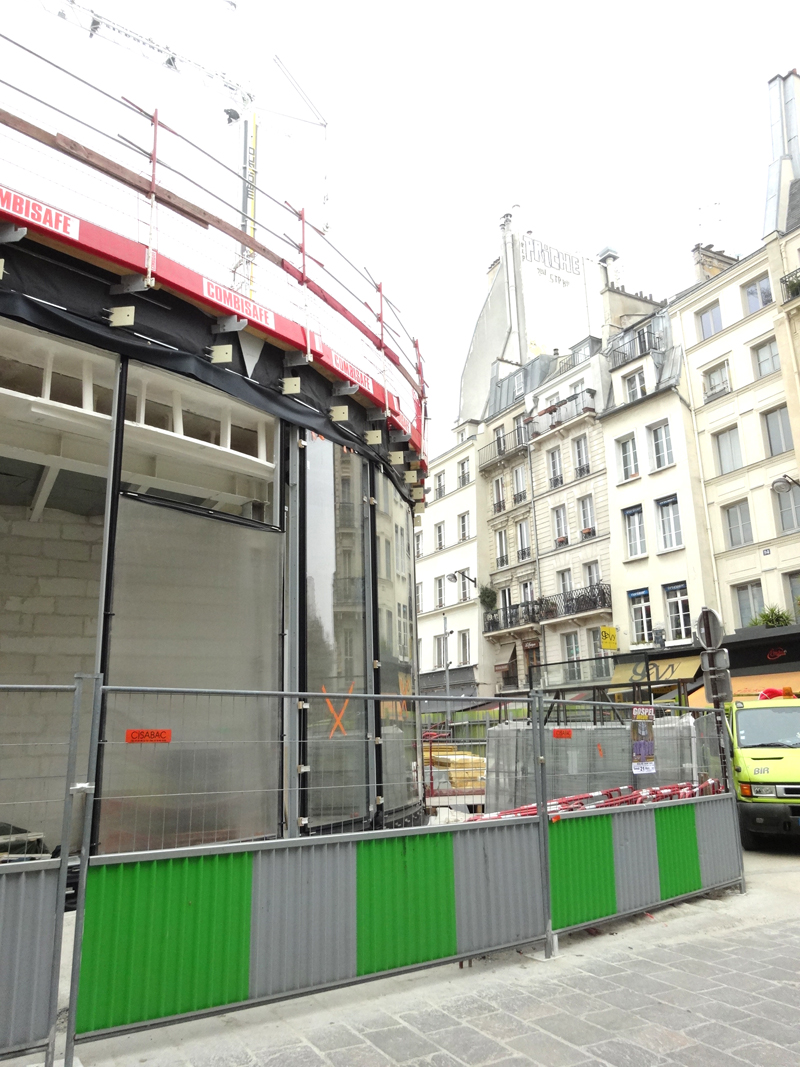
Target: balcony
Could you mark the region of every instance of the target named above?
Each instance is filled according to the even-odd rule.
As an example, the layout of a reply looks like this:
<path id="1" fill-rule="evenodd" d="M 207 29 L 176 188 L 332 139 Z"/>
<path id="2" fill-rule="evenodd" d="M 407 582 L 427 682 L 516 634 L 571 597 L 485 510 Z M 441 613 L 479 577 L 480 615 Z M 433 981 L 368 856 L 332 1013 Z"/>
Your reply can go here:
<path id="1" fill-rule="evenodd" d="M 364 600 L 364 577 L 334 577 L 333 587 L 334 607 L 338 607 L 349 604 L 362 605 Z"/>
<path id="2" fill-rule="evenodd" d="M 507 554 L 496 557 L 496 563 L 497 569 L 500 569 L 509 566 L 509 556 Z"/>
<path id="3" fill-rule="evenodd" d="M 534 601 L 525 601 L 520 604 L 513 604 L 484 614 L 484 620 L 483 633 L 491 633 L 522 626 L 534 625 L 539 621 Z"/>
<path id="4" fill-rule="evenodd" d="M 445 487 L 443 483 L 436 485 L 435 490 L 435 499 L 440 499 L 444 497 L 446 493 Z"/>
<path id="5" fill-rule="evenodd" d="M 611 610 L 611 594 L 610 585 L 606 583 L 597 583 L 592 585 L 544 597 L 539 602 L 539 618 L 544 619 L 550 619 L 589 612 Z"/>
<path id="6" fill-rule="evenodd" d="M 467 473 L 459 475 L 458 480 L 458 487 L 461 488 L 467 486 L 470 482 L 470 475 Z"/>
<path id="7" fill-rule="evenodd" d="M 478 467 L 481 469 L 499 460 L 524 448 L 528 441 L 528 435 L 525 427 L 515 427 L 515 429 L 504 435 L 495 439 L 492 443 L 479 450 L 478 455 Z"/>
<path id="8" fill-rule="evenodd" d="M 517 558 L 518 562 L 523 562 L 531 558 L 531 547 L 525 547 L 518 549 L 517 554 Z"/>
<path id="9" fill-rule="evenodd" d="M 783 300 L 782 302 L 786 303 L 800 296 L 800 268 L 786 275 L 781 278 L 781 284 Z"/>
<path id="10" fill-rule="evenodd" d="M 559 474 L 549 479 L 549 484 L 551 489 L 557 488 L 563 486 L 563 475 Z"/>
<path id="11" fill-rule="evenodd" d="M 613 346 L 610 353 L 611 368 L 615 369 L 636 359 L 654 352 L 659 352 L 663 350 L 663 343 L 661 338 L 650 329 L 644 329 L 636 332 L 632 337 Z"/>
<path id="12" fill-rule="evenodd" d="M 493 506 L 493 513 L 498 514 L 504 511 L 506 507 L 504 498 L 499 500 L 494 501 Z"/>
<path id="13" fill-rule="evenodd" d="M 337 506 L 338 512 L 338 527 L 354 527 L 354 505 L 352 502 L 340 501 Z"/>
<path id="14" fill-rule="evenodd" d="M 559 549 L 568 546 L 569 542 L 569 538 L 568 535 L 562 535 L 554 538 L 554 543 L 555 549 Z"/>
<path id="15" fill-rule="evenodd" d="M 590 474 L 590 466 L 588 463 L 580 465 L 575 467 L 574 476 L 575 480 L 582 479 Z"/>
<path id="16" fill-rule="evenodd" d="M 595 415 L 595 399 L 596 389 L 586 389 L 558 403 L 553 409 L 548 409 L 531 420 L 529 433 L 531 438 L 540 436 L 560 427 L 566 423 L 587 414 Z"/>
<path id="17" fill-rule="evenodd" d="M 731 391 L 730 383 L 724 382 L 711 389 L 707 390 L 704 394 L 703 399 L 703 403 L 706 404 L 710 403 Z"/>
<path id="18" fill-rule="evenodd" d="M 581 353 L 573 353 L 569 356 L 564 358 L 559 361 L 556 373 L 556 376 L 575 367 L 591 358 L 591 352 L 585 352 Z"/>
<path id="19" fill-rule="evenodd" d="M 581 540 L 584 541 L 594 538 L 596 535 L 596 527 L 586 527 L 581 532 Z"/>
<path id="20" fill-rule="evenodd" d="M 498 609 L 484 614 L 483 633 L 492 633 L 524 626 L 536 625 L 542 621 L 585 613 L 611 610 L 611 594 L 610 585 L 603 583 L 597 583 L 589 586 Z"/>
<path id="21" fill-rule="evenodd" d="M 522 490 L 513 494 L 513 503 L 515 506 L 526 501 L 527 497 L 527 490 Z"/>

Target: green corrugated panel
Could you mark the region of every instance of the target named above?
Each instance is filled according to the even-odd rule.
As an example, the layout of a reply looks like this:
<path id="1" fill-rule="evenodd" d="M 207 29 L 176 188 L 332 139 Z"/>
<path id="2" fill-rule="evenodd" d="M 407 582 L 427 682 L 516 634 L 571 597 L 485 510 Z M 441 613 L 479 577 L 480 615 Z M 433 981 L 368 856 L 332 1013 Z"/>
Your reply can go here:
<path id="1" fill-rule="evenodd" d="M 617 910 L 612 822 L 611 816 L 587 816 L 551 822 L 549 835 L 552 920 L 554 931 L 614 914 Z"/>
<path id="2" fill-rule="evenodd" d="M 359 842 L 357 853 L 357 974 L 364 975 L 452 956 L 457 952 L 456 918 L 452 835 L 439 833 Z"/>
<path id="3" fill-rule="evenodd" d="M 82 1033 L 242 1001 L 248 999 L 252 878 L 252 854 L 233 854 L 107 865 L 89 868 L 77 1025 L 77 1032 Z"/>
<path id="4" fill-rule="evenodd" d="M 655 820 L 661 901 L 702 889 L 702 884 L 697 839 L 694 805 L 686 804 L 673 807 L 655 807 Z"/>

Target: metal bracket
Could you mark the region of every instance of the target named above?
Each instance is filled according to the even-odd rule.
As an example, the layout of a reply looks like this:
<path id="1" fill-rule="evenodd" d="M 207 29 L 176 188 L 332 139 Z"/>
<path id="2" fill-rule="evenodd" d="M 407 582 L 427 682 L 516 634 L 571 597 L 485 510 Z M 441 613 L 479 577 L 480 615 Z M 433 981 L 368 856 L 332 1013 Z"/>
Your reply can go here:
<path id="1" fill-rule="evenodd" d="M 364 436 L 365 444 L 372 446 L 381 446 L 383 442 L 383 431 L 379 429 L 373 430 L 366 430 Z"/>
<path id="2" fill-rule="evenodd" d="M 18 227 L 13 223 L 0 224 L 0 244 L 14 243 L 19 241 L 27 235 L 27 228 L 23 227 Z"/>
<path id="3" fill-rule="evenodd" d="M 376 806 L 382 806 L 384 802 L 384 798 L 380 795 L 377 795 L 375 799 Z"/>
<path id="4" fill-rule="evenodd" d="M 389 438 L 392 443 L 401 443 L 409 441 L 411 437 L 411 433 L 404 433 L 400 431 L 390 431 Z"/>
<path id="5" fill-rule="evenodd" d="M 288 368 L 308 365 L 314 362 L 314 358 L 312 354 L 297 350 L 296 351 L 286 352 L 284 356 L 284 367 Z"/>
<path id="6" fill-rule="evenodd" d="M 375 407 L 365 408 L 366 419 L 371 422 L 385 421 L 387 417 L 387 413 L 382 409 Z"/>
<path id="7" fill-rule="evenodd" d="M 109 326 L 113 327 L 130 326 L 134 325 L 135 313 L 135 306 L 128 306 L 124 307 L 116 307 L 107 309 L 103 309 L 103 316 L 106 320 Z"/>
<path id="8" fill-rule="evenodd" d="M 311 769 L 309 765 L 297 764 L 297 771 L 298 775 L 300 774 L 309 773 Z"/>
<path id="9" fill-rule="evenodd" d="M 332 422 L 344 422 L 349 421 L 349 411 L 348 407 L 345 403 L 344 405 L 334 405 L 329 410 L 329 414 Z"/>
<path id="10" fill-rule="evenodd" d="M 297 705 L 298 710 L 308 710 L 310 706 L 308 702 L 302 700 L 298 700 Z"/>
<path id="11" fill-rule="evenodd" d="M 230 316 L 218 317 L 215 324 L 211 326 L 211 333 L 216 334 L 232 332 L 241 332 L 248 324 L 248 320 L 239 318 L 235 314 Z"/>
<path id="12" fill-rule="evenodd" d="M 378 736 L 379 737 L 375 737 L 374 741 L 375 745 L 382 745 L 382 737 Z"/>
<path id="13" fill-rule="evenodd" d="M 332 393 L 335 396 L 348 396 L 357 394 L 359 390 L 359 386 L 349 382 L 343 382 L 334 386 Z"/>
<path id="14" fill-rule="evenodd" d="M 95 782 L 78 782 L 70 786 L 69 792 L 73 795 L 81 793 L 87 794 L 90 793 L 94 793 L 95 789 Z"/>
<path id="15" fill-rule="evenodd" d="M 233 345 L 218 345 L 205 348 L 204 350 L 211 358 L 210 363 L 233 363 Z"/>
<path id="16" fill-rule="evenodd" d="M 145 291 L 154 286 L 155 280 L 139 274 L 129 274 L 120 276 L 120 281 L 110 286 L 109 292 L 113 295 Z"/>
<path id="17" fill-rule="evenodd" d="M 374 659 L 373 662 L 373 669 L 378 669 L 381 667 L 381 663 L 379 659 Z"/>
<path id="18" fill-rule="evenodd" d="M 308 825 L 308 817 L 298 817 L 297 824 L 300 828 Z"/>
<path id="19" fill-rule="evenodd" d="M 282 395 L 298 395 L 301 393 L 302 379 L 298 376 L 288 376 L 280 380 L 282 381 Z"/>

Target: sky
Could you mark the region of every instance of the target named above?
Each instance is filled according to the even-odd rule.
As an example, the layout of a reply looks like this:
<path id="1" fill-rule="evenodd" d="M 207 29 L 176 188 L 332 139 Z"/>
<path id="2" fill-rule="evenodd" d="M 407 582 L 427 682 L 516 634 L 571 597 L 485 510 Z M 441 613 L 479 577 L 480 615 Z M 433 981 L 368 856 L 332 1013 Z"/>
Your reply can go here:
<path id="1" fill-rule="evenodd" d="M 502 0 L 472 8 L 446 0 L 391 2 L 293 0 L 291 4 L 260 0 L 138 0 L 137 4 L 94 0 L 93 9 L 253 89 L 260 111 L 259 182 L 329 226 L 329 238 L 384 285 L 410 332 L 419 339 L 429 387 L 429 449 L 432 456 L 448 447 L 457 410 L 459 378 L 486 291 L 486 270 L 500 252 L 500 218 L 518 204 L 531 229 L 552 245 L 593 255 L 607 245 L 619 252 L 624 285 L 665 299 L 693 281 L 691 249 L 699 240 L 740 256 L 756 249 L 760 240 L 770 157 L 767 80 L 800 64 L 800 8 L 782 1 L 763 9 L 699 0 L 658 5 L 625 2 L 556 4 Z M 220 116 L 223 91 L 217 83 L 201 94 L 190 76 L 177 74 L 170 104 L 173 113 L 227 152 L 231 139 Z M 54 12 L 70 0 L 27 0 L 5 23 L 9 36 L 56 51 L 69 67 L 72 38 Z M 277 54 L 327 121 L 327 128 L 270 114 L 275 111 L 315 119 L 272 60 Z M 98 75 L 113 92 L 114 66 L 106 63 Z M 142 99 L 162 81 L 142 75 Z M 564 337 L 563 349 L 579 339 Z"/>

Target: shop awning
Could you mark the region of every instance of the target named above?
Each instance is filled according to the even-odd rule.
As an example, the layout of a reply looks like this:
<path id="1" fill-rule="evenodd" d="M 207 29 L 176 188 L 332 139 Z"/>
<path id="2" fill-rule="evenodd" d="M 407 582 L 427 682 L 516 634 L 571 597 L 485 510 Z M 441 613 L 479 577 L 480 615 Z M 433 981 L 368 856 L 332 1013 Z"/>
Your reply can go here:
<path id="1" fill-rule="evenodd" d="M 495 671 L 500 672 L 504 672 L 508 670 L 510 660 L 516 655 L 516 646 L 513 641 L 503 643 L 497 646 L 495 653 Z"/>
<path id="2" fill-rule="evenodd" d="M 623 663 L 617 663 L 608 685 L 613 686 L 637 684 L 669 684 L 681 679 L 690 680 L 694 678 L 700 667 L 700 656 L 694 655 L 665 659 L 651 659 L 649 663 L 649 678 L 647 660 L 644 658 Z"/>
<path id="3" fill-rule="evenodd" d="M 734 699 L 757 699 L 761 691 L 767 688 L 781 689 L 785 686 L 790 687 L 795 694 L 800 693 L 800 671 L 789 671 L 791 672 L 757 674 L 733 676 L 731 680 Z M 703 685 L 689 695 L 689 704 L 693 707 L 706 707 L 708 704 Z"/>

